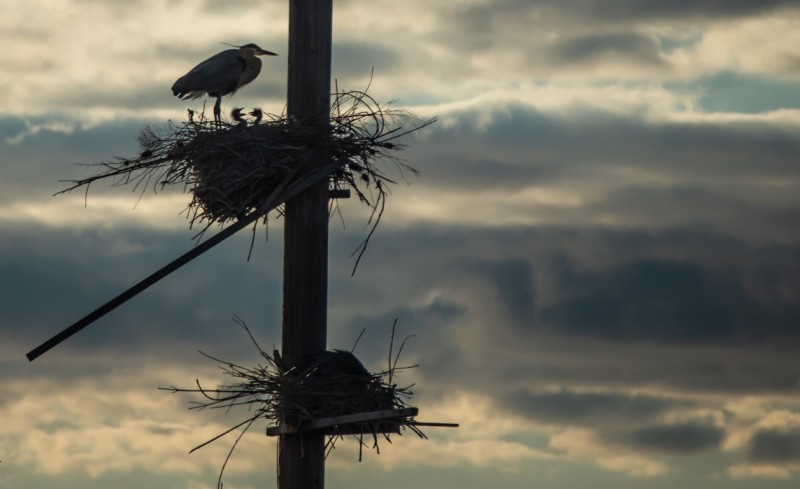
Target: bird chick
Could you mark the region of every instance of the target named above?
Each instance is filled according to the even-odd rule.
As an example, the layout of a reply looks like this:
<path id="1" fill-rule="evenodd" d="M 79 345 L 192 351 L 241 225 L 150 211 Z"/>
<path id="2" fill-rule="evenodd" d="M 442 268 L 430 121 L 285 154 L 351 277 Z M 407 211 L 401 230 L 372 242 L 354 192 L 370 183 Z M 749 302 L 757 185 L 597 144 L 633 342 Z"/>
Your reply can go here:
<path id="1" fill-rule="evenodd" d="M 254 117 L 253 125 L 256 125 L 260 123 L 262 119 L 263 115 L 263 110 L 259 108 L 255 108 L 248 114 Z"/>
<path id="2" fill-rule="evenodd" d="M 248 122 L 244 117 L 243 112 L 244 108 L 234 108 L 231 112 L 231 117 L 236 123 L 236 127 L 246 127 Z"/>

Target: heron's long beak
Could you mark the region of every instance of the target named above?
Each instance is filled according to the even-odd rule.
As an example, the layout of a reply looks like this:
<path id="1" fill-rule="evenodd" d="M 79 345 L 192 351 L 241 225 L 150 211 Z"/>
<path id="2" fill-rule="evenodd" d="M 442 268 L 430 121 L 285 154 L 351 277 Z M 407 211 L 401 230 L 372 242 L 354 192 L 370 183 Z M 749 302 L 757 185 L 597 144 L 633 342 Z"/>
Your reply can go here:
<path id="1" fill-rule="evenodd" d="M 259 51 L 255 54 L 260 55 L 265 55 L 274 56 L 278 56 L 278 54 L 273 52 L 261 49 L 259 49 Z"/>

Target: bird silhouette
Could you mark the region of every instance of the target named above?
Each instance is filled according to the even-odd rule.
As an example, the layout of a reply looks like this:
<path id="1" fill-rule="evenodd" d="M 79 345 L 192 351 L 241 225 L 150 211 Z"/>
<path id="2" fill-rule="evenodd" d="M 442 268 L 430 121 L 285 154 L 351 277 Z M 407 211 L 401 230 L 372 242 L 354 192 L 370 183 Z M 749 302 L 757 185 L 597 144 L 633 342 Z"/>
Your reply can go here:
<path id="1" fill-rule="evenodd" d="M 173 84 L 172 89 L 173 95 L 177 96 L 183 100 L 198 98 L 206 94 L 217 99 L 214 108 L 214 121 L 219 125 L 221 121 L 221 97 L 235 92 L 243 86 L 253 81 L 261 71 L 262 63 L 258 56 L 266 55 L 277 56 L 277 54 L 263 49 L 254 43 L 250 43 L 223 51 L 211 57 L 197 65 Z"/>

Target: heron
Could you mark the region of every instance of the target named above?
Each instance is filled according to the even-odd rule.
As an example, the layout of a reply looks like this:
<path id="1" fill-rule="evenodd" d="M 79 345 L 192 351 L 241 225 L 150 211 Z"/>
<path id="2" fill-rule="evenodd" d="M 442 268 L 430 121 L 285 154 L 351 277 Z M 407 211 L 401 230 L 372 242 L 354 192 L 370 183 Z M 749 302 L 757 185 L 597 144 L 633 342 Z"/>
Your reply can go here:
<path id="1" fill-rule="evenodd" d="M 248 43 L 240 46 L 230 45 L 236 48 L 225 50 L 211 57 L 197 65 L 173 84 L 172 89 L 173 95 L 177 96 L 183 100 L 198 98 L 206 94 L 217 99 L 214 108 L 215 123 L 219 124 L 221 120 L 221 97 L 233 93 L 243 86 L 253 81 L 261 71 L 262 63 L 258 56 L 266 55 L 273 56 L 278 54 L 263 49 L 254 43 Z"/>

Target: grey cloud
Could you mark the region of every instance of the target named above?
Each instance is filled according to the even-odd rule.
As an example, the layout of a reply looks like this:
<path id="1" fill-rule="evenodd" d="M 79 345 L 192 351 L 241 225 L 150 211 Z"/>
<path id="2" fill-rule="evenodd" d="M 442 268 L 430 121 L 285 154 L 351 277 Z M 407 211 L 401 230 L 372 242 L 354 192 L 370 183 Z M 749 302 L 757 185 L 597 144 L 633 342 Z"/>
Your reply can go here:
<path id="1" fill-rule="evenodd" d="M 643 19 L 647 20 L 693 18 L 727 18 L 748 16 L 768 12 L 781 7 L 797 7 L 796 1 L 788 0 L 770 0 L 758 2 L 753 2 L 746 0 L 722 1 L 718 0 L 698 2 L 690 0 L 649 0 L 645 1 L 633 0 L 605 0 L 598 2 L 587 0 L 573 0 L 565 2 L 556 2 L 551 0 L 547 2 L 566 11 L 576 12 L 589 18 L 601 18 L 611 20 L 628 20 Z"/>
<path id="2" fill-rule="evenodd" d="M 500 58 L 509 52 L 519 55 L 520 62 L 512 71 L 534 77 L 550 77 L 563 71 L 572 72 L 575 65 L 601 66 L 609 62 L 623 78 L 649 77 L 655 70 L 669 73 L 671 68 L 661 52 L 677 45 L 685 46 L 687 41 L 684 36 L 652 38 L 642 34 L 647 24 L 681 26 L 692 28 L 753 16 L 771 14 L 784 8 L 789 16 L 798 5 L 791 0 L 773 0 L 766 2 L 735 1 L 730 3 L 721 1 L 703 2 L 658 0 L 654 1 L 620 0 L 592 1 L 588 0 L 546 1 L 507 0 L 442 6 L 439 15 L 442 21 L 430 39 L 449 50 L 454 58 L 472 54 L 495 54 Z M 786 66 L 778 70 L 789 74 L 796 71 L 796 61 L 787 56 Z M 447 65 L 448 70 L 469 73 L 470 64 Z M 619 61 L 624 62 L 625 70 L 619 70 Z"/>
<path id="3" fill-rule="evenodd" d="M 757 463 L 775 464 L 796 463 L 800 463 L 800 429 L 787 430 L 767 429 L 762 429 L 757 431 L 751 440 L 748 448 L 747 457 L 750 462 Z"/>
<path id="4" fill-rule="evenodd" d="M 155 426 L 149 426 L 145 428 L 149 433 L 166 436 L 174 434 L 179 432 L 179 430 L 173 427 L 163 426 L 153 425 Z"/>
<path id="5" fill-rule="evenodd" d="M 10 202 L 16 200 L 28 201 L 32 199 L 42 201 L 52 198 L 53 194 L 66 188 L 64 181 L 84 177 L 94 170 L 79 165 L 104 160 L 116 154 L 134 154 L 137 149 L 136 137 L 141 128 L 131 121 L 106 123 L 88 130 L 81 128 L 78 121 L 56 113 L 45 117 L 10 118 L 16 120 L 14 126 L 22 131 L 15 134 L 21 142 L 15 143 L 0 141 L 4 166 L 4 179 L 0 181 L 0 202 Z M 54 124 L 68 130 L 58 130 L 48 127 Z M 102 191 L 99 186 L 92 190 Z"/>
<path id="6" fill-rule="evenodd" d="M 431 162 L 423 168 L 424 176 L 451 176 L 460 170 L 461 158 L 484 163 L 486 185 L 496 185 L 492 178 L 499 178 L 504 185 L 539 172 L 556 172 L 573 180 L 582 176 L 576 171 L 591 172 L 605 171 L 632 166 L 654 173 L 680 174 L 687 178 L 715 174 L 723 170 L 729 175 L 767 173 L 795 175 L 796 155 L 800 150 L 800 135 L 776 124 L 755 122 L 737 123 L 705 123 L 651 122 L 632 117 L 597 111 L 576 109 L 569 117 L 547 114 L 520 104 L 508 104 L 488 111 L 466 111 L 456 114 L 447 127 L 434 127 L 426 130 L 426 138 L 437 146 L 415 148 L 415 153 L 431 151 L 422 155 Z M 506 170 L 516 170 L 499 174 L 490 164 L 501 156 Z M 465 167 L 469 178 L 471 171 L 479 171 L 480 164 Z M 492 123 L 484 124 L 488 115 Z M 762 164 L 753 165 L 756 158 Z"/>
<path id="7" fill-rule="evenodd" d="M 355 353 L 373 368 L 386 366 L 389 327 L 399 317 L 398 340 L 415 333 L 402 355 L 400 364 L 420 362 L 422 367 L 400 381 L 416 375 L 424 400 L 459 389 L 501 399 L 502 407 L 543 422 L 595 427 L 602 422 L 631 430 L 631 423 L 646 424 L 671 411 L 706 405 L 708 401 L 691 399 L 712 392 L 734 395 L 796 391 L 798 374 L 794 349 L 788 343 L 776 344 L 767 351 L 740 347 L 729 351 L 718 348 L 687 349 L 663 342 L 654 345 L 582 340 L 573 337 L 549 338 L 540 330 L 515 328 L 502 318 L 476 325 L 476 314 L 495 298 L 487 295 L 454 295 L 451 290 L 481 279 L 496 290 L 526 282 L 523 263 L 536 263 L 537 294 L 549 292 L 552 270 L 561 267 L 572 272 L 562 279 L 573 288 L 583 273 L 573 263 L 579 249 L 584 263 L 602 263 L 603 250 L 613 249 L 622 255 L 657 254 L 661 250 L 691 254 L 699 263 L 719 252 L 721 243 L 742 255 L 732 261 L 761 259 L 754 250 L 740 243 L 697 233 L 653 234 L 637 232 L 543 229 L 504 229 L 496 230 L 436 228 L 397 231 L 387 227 L 378 231 L 369 256 L 354 279 L 349 278 L 349 234 L 333 230 L 331 310 L 339 319 L 331 322 L 329 345 L 348 349 L 363 326 L 368 328 Z M 280 239 L 257 243 L 253 263 L 244 262 L 250 236 L 241 236 L 204 256 L 72 339 L 58 354 L 87 355 L 103 352 L 133 358 L 132 363 L 165 355 L 192 365 L 208 365 L 196 349 L 246 364 L 254 352 L 243 332 L 234 326 L 228 317 L 236 313 L 248 322 L 266 349 L 279 341 L 280 301 Z M 143 243 L 147 252 L 117 260 L 104 255 L 108 233 L 12 229 L 15 239 L 0 243 L 3 262 L 20 261 L 10 277 L 3 273 L 3 284 L 17 284 L 19 291 L 7 307 L 20 321 L 1 320 L 3 340 L 11 334 L 13 343 L 30 347 L 151 270 L 189 247 L 188 234 L 117 230 L 112 234 Z M 585 394 L 567 389 L 550 394 L 535 390 L 542 385 L 616 388 L 619 394 Z M 628 395 L 626 389 L 645 386 L 686 393 L 682 398 Z M 71 370 L 67 363 L 59 375 L 89 377 L 97 372 Z M 468 261 L 486 264 L 459 274 L 451 273 Z M 657 433 L 639 435 L 656 450 L 669 441 L 651 441 Z M 550 266 L 547 259 L 551 250 L 561 250 L 560 264 Z M 47 268 L 63 278 L 55 285 L 47 281 Z M 436 293 L 438 298 L 422 305 L 413 299 Z M 2 365 L 3 376 L 25 371 Z M 41 265 L 28 274 L 30 263 L 39 260 Z M 495 256 L 524 258 L 495 261 Z M 52 251 L 48 243 L 60 243 Z M 358 289 L 371 290 L 363 296 Z"/>
<path id="8" fill-rule="evenodd" d="M 119 9 L 130 8 L 138 10 L 142 8 L 143 0 L 133 0 L 129 1 L 123 0 L 114 0 L 110 1 L 100 0 L 74 0 L 78 7 L 83 7 L 85 6 L 80 4 L 97 4 L 106 5 L 113 4 L 113 9 Z"/>
<path id="9" fill-rule="evenodd" d="M 452 289 L 462 292 L 448 300 L 467 308 L 456 321 L 430 321 L 425 327 L 408 330 L 420 336 L 420 359 L 437 358 L 440 349 L 453 347 L 452 338 L 462 334 L 457 325 L 486 321 L 471 337 L 485 348 L 461 346 L 442 364 L 443 372 L 422 369 L 429 382 L 451 375 L 472 387 L 495 392 L 503 386 L 561 383 L 565 385 L 615 385 L 622 389 L 635 385 L 659 386 L 692 392 L 746 393 L 795 392 L 799 376 L 790 346 L 798 341 L 796 332 L 766 337 L 770 324 L 733 322 L 740 330 L 696 330 L 669 327 L 624 331 L 614 329 L 586 334 L 549 329 L 539 322 L 496 313 L 512 310 L 498 298 L 497 291 L 520 286 L 520 273 L 497 273 L 521 261 L 493 262 L 486 256 L 526 256 L 525 261 L 536 264 L 535 292 L 543 310 L 557 303 L 568 309 L 561 292 L 598 294 L 623 289 L 615 303 L 623 308 L 675 307 L 679 312 L 668 311 L 668 317 L 694 313 L 691 307 L 684 308 L 681 299 L 699 293 L 699 303 L 713 312 L 718 308 L 731 318 L 738 307 L 753 307 L 761 317 L 778 317 L 797 307 L 790 302 L 757 301 L 741 289 L 735 276 L 752 269 L 771 270 L 757 286 L 766 297 L 786 286 L 795 272 L 785 266 L 797 252 L 796 247 L 759 249 L 709 232 L 642 233 L 632 231 L 537 229 L 505 229 L 488 232 L 475 229 L 420 229 L 396 234 L 390 230 L 379 231 L 355 281 L 375 284 L 360 302 L 369 307 L 399 300 L 398 291 L 415 296 L 436 293 L 448 297 Z M 405 319 L 415 314 L 388 305 L 387 312 L 378 314 L 374 328 L 387 327 L 396 316 L 402 326 L 417 323 Z M 785 346 L 767 357 L 757 353 L 756 345 L 740 338 L 760 337 L 774 347 Z M 697 355 L 675 357 L 673 352 L 684 349 L 694 342 Z M 383 355 L 386 340 L 374 346 Z M 361 328 L 351 325 L 349 339 Z M 396 268 L 384 268 L 383 263 L 394 263 Z M 741 294 L 727 297 L 730 289 Z M 493 367 L 478 367 L 479 361 Z M 359 304 L 358 293 L 351 300 Z"/>
<path id="10" fill-rule="evenodd" d="M 557 64 L 569 64 L 611 60 L 627 61 L 646 66 L 659 66 L 665 64 L 660 55 L 659 43 L 649 37 L 630 32 L 587 35 L 558 41 L 553 45 L 548 47 L 548 56 Z"/>
<path id="11" fill-rule="evenodd" d="M 27 125 L 24 118 L 17 116 L 6 116 L 0 120 L 0 140 L 12 139 L 25 132 L 28 126 Z"/>
<path id="12" fill-rule="evenodd" d="M 255 9 L 264 4 L 258 0 L 237 0 L 234 2 L 219 2 L 215 0 L 204 0 L 201 7 L 208 12 L 217 15 L 242 16 L 243 12 Z"/>
<path id="13" fill-rule="evenodd" d="M 221 42 L 208 44 L 170 43 L 161 43 L 147 46 L 133 54 L 138 61 L 147 62 L 157 58 L 161 63 L 174 65 L 177 71 L 176 78 L 197 64 L 221 51 L 232 48 L 226 44 L 241 45 L 253 42 L 264 48 L 277 53 L 278 57 L 265 58 L 263 68 L 266 72 L 275 66 L 285 66 L 286 53 L 280 52 L 281 46 L 285 45 L 285 39 L 273 37 L 253 39 L 242 37 L 237 33 L 231 38 L 222 39 Z"/>
<path id="14" fill-rule="evenodd" d="M 511 258 L 497 262 L 489 262 L 467 263 L 467 266 L 486 276 L 496 289 L 498 301 L 503 304 L 510 317 L 517 323 L 524 323 L 533 319 L 535 308 L 535 300 L 534 271 L 532 266 L 527 260 Z"/>
<path id="15" fill-rule="evenodd" d="M 349 42 L 334 42 L 332 49 L 332 64 L 333 76 L 345 79 L 369 77 L 372 69 L 383 75 L 390 74 L 402 68 L 402 59 L 398 50 L 387 46 L 371 43 Z"/>
<path id="16" fill-rule="evenodd" d="M 553 392 L 534 392 L 526 390 L 519 390 L 502 398 L 501 404 L 512 411 L 533 420 L 551 423 L 591 426 L 634 423 L 652 419 L 669 411 L 692 406 L 694 403 L 683 400 L 642 395 L 632 395 L 617 393 L 583 393 L 564 390 Z"/>
<path id="17" fill-rule="evenodd" d="M 649 218 L 644 216 L 658 216 L 661 223 L 665 225 L 681 225 L 675 219 L 689 226 L 698 227 L 713 227 L 738 231 L 741 235 L 756 234 L 755 228 L 757 223 L 771 222 L 775 230 L 762 234 L 766 237 L 772 237 L 774 232 L 780 233 L 779 229 L 793 229 L 800 225 L 800 213 L 793 207 L 776 208 L 770 205 L 759 205 L 753 201 L 753 193 L 758 200 L 758 192 L 753 192 L 749 195 L 731 192 L 712 185 L 705 185 L 698 182 L 690 184 L 676 182 L 669 186 L 648 186 L 633 183 L 621 186 L 608 194 L 594 200 L 588 206 L 600 215 L 626 215 L 641 225 L 646 225 Z M 633 207 L 637 208 L 635 214 L 628 211 Z"/>
<path id="18" fill-rule="evenodd" d="M 800 330 L 796 326 L 800 313 L 800 307 L 771 307 L 754 300 L 744 289 L 736 276 L 710 270 L 695 264 L 653 261 L 633 262 L 618 268 L 601 272 L 580 274 L 569 280 L 562 293 L 566 297 L 558 303 L 541 310 L 541 321 L 563 334 L 621 339 L 651 339 L 692 342 L 721 341 L 747 342 L 781 336 L 800 337 Z"/>
<path id="19" fill-rule="evenodd" d="M 798 223 L 797 200 L 791 186 L 763 188 L 759 182 L 768 177 L 787 182 L 798 180 L 796 154 L 800 153 L 800 134 L 776 123 L 666 123 L 646 122 L 633 117 L 588 111 L 569 117 L 553 116 L 522 105 L 511 104 L 489 111 L 491 124 L 478 125 L 487 115 L 481 111 L 466 111 L 451 119 L 447 127 L 433 127 L 427 131 L 425 144 L 413 148 L 424 176 L 419 185 L 460 190 L 517 190 L 525 187 L 569 189 L 578 194 L 584 188 L 593 198 L 577 209 L 543 203 L 528 211 L 551 222 L 577 224 L 576 220 L 603 220 L 609 217 L 624 225 L 667 228 L 696 228 L 711 227 L 718 232 L 760 240 L 792 240 Z"/>
<path id="20" fill-rule="evenodd" d="M 464 317 L 466 311 L 464 306 L 441 298 L 423 306 L 416 307 L 402 306 L 394 308 L 390 311 L 375 315 L 360 314 L 355 312 L 344 328 L 345 336 L 339 341 L 355 340 L 364 328 L 364 334 L 356 347 L 355 353 L 364 363 L 377 368 L 385 368 L 388 364 L 388 354 L 390 346 L 390 329 L 397 318 L 397 328 L 393 346 L 394 355 L 407 337 L 410 341 L 401 356 L 399 365 L 409 365 L 414 363 L 415 359 L 423 359 L 427 369 L 439 376 L 451 373 L 463 362 L 457 349 L 448 346 L 448 337 L 455 327 L 458 320 Z M 408 336 L 424 335 L 423 342 Z"/>
<path id="21" fill-rule="evenodd" d="M 47 101 L 61 110 L 69 111 L 70 108 L 103 107 L 138 110 L 149 109 L 161 109 L 168 105 L 177 109 L 188 106 L 192 107 L 196 110 L 204 104 L 209 105 L 209 112 L 214 99 L 210 98 L 203 98 L 196 101 L 181 101 L 172 95 L 170 87 L 174 80 L 164 80 L 140 86 L 136 89 L 123 92 L 113 89 L 107 89 L 102 86 L 91 87 L 87 86 L 77 88 L 67 93 L 60 93 Z M 261 103 L 269 101 L 282 100 L 285 96 L 285 79 L 282 69 L 270 70 L 266 68 L 259 78 L 236 93 L 222 98 L 225 105 L 234 106 L 242 100 L 262 99 Z M 175 79 L 183 73 L 179 70 L 175 73 Z"/>
<path id="22" fill-rule="evenodd" d="M 789 352 L 794 347 L 788 346 L 772 358 L 752 352 L 748 359 L 738 358 L 735 352 L 719 348 L 711 349 L 695 355 L 684 355 L 682 362 L 672 358 L 678 347 L 663 346 L 659 349 L 648 349 L 651 358 L 644 358 L 637 350 L 641 350 L 641 345 L 631 346 L 625 349 L 606 347 L 608 351 L 601 353 L 587 352 L 588 347 L 569 346 L 567 339 L 557 347 L 568 353 L 558 359 L 546 358 L 545 352 L 536 351 L 538 358 L 532 352 L 530 360 L 501 367 L 498 375 L 511 385 L 518 383 L 532 386 L 543 383 L 556 383 L 560 385 L 592 386 L 601 385 L 624 389 L 634 386 L 656 386 L 684 392 L 688 395 L 715 393 L 734 396 L 770 394 L 794 394 L 798 388 L 800 377 Z"/>
<path id="23" fill-rule="evenodd" d="M 725 435 L 725 429 L 719 426 L 698 422 L 688 422 L 683 424 L 665 425 L 654 425 L 627 431 L 613 432 L 607 431 L 603 433 L 602 438 L 609 442 L 621 444 L 636 450 L 643 450 L 661 454 L 676 455 L 687 455 L 710 449 L 718 448 Z"/>
<path id="24" fill-rule="evenodd" d="M 756 183 L 773 177 L 788 182 L 797 176 L 796 154 L 800 151 L 800 135 L 772 123 L 711 123 L 707 124 L 647 123 L 632 117 L 590 112 L 567 118 L 542 113 L 527 107 L 511 104 L 491 111 L 491 123 L 482 127 L 477 121 L 487 119 L 481 111 L 467 111 L 456 115 L 452 125 L 428 128 L 425 141 L 412 143 L 416 161 L 409 162 L 422 170 L 423 178 L 414 184 L 460 190 L 489 189 L 514 190 L 533 185 L 546 188 L 567 185 L 578 193 L 583 187 L 607 189 L 588 205 L 573 209 L 542 205 L 535 211 L 549 220 L 566 224 L 610 214 L 626 223 L 672 227 L 712 223 L 717 231 L 769 237 L 790 234 L 797 224 L 794 193 L 778 188 L 762 193 Z M 40 165 L 45 153 L 57 147 L 60 161 L 96 161 L 113 155 L 136 151 L 135 138 L 140 128 L 130 123 L 108 124 L 87 131 L 77 128 L 73 135 L 44 131 L 20 145 L 6 147 L 4 158 L 16 163 L 7 167 L 28 189 L 37 179 L 49 194 L 58 189 L 52 182 L 76 173 L 77 169 L 52 170 L 56 162 Z M 277 96 L 278 91 L 265 79 L 247 87 L 247 94 L 237 94 L 232 103 L 243 97 Z M 91 95 L 87 93 L 74 99 L 95 97 L 100 103 L 137 105 L 141 94 L 129 94 L 119 99 L 110 94 Z M 656 179 L 658 186 L 620 179 L 618 174 L 630 170 Z M 7 134 L 16 134 L 29 119 L 7 118 Z M 178 104 L 169 93 L 163 93 L 166 102 Z M 24 188 L 16 184 L 12 192 Z"/>
<path id="25" fill-rule="evenodd" d="M 98 321 L 63 345 L 60 349 L 96 351 L 103 349 L 118 351 L 171 349 L 177 354 L 194 356 L 199 345 L 211 345 L 210 353 L 223 353 L 249 344 L 247 337 L 230 319 L 234 313 L 247 320 L 257 337 L 277 338 L 280 316 L 280 284 L 276 279 L 280 272 L 279 249 L 275 246 L 260 247 L 250 263 L 246 262 L 248 237 L 240 236 L 221 245 Z M 95 231 L 79 232 L 17 228 L 12 238 L 4 241 L 0 253 L 1 286 L 4 298 L 2 325 L 4 335 L 32 348 L 112 298 L 192 247 L 191 232 L 167 233 L 129 229 L 119 226 L 112 235 Z M 109 253 L 113 240 L 123 240 L 139 244 L 143 251 L 122 256 Z M 183 344 L 191 348 L 170 347 Z"/>
<path id="26" fill-rule="evenodd" d="M 391 323 L 397 316 L 401 330 L 420 337 L 407 347 L 408 358 L 423 361 L 422 374 L 431 387 L 456 384 L 492 393 L 553 380 L 567 385 L 664 386 L 693 392 L 710 391 L 727 393 L 786 392 L 797 387 L 797 366 L 780 355 L 736 357 L 714 350 L 751 337 L 788 345 L 798 334 L 783 327 L 797 314 L 799 248 L 791 244 L 762 246 L 730 236 L 727 229 L 682 225 L 693 217 L 688 210 L 661 230 L 621 229 L 563 222 L 557 226 L 484 227 L 416 224 L 409 228 L 380 227 L 355 278 L 349 278 L 352 251 L 364 234 L 358 223 L 348 222 L 348 230 L 333 228 L 331 246 L 331 346 L 348 348 L 363 326 L 370 326 L 356 353 L 383 366 Z M 643 124 L 635 119 L 594 113 L 584 119 L 557 117 L 514 105 L 500 108 L 485 129 L 478 126 L 479 113 L 462 113 L 451 127 L 435 127 L 412 148 L 423 177 L 413 185 L 432 185 L 450 190 L 473 190 L 484 185 L 505 191 L 532 183 L 567 183 L 577 189 L 586 179 L 620 189 L 616 170 L 634 169 L 681 180 L 700 174 L 738 183 L 705 191 L 702 185 L 659 192 L 631 186 L 574 213 L 587 213 L 606 204 L 605 212 L 641 212 L 642 217 L 659 221 L 658 204 L 682 199 L 707 208 L 703 195 L 732 196 L 747 182 L 761 178 L 791 179 L 796 167 L 797 136 L 777 126 L 712 124 L 708 126 Z M 191 356 L 197 347 L 232 348 L 246 343 L 228 317 L 238 313 L 270 341 L 275 341 L 280 317 L 280 242 L 257 243 L 254 263 L 244 263 L 249 236 L 243 236 L 214 251 L 136 299 L 136 303 L 92 327 L 71 346 L 82 352 L 97 346 L 122 349 L 121 336 L 130 350 L 178 349 Z M 110 242 L 108 231 L 66 231 L 6 226 L 2 251 L 4 270 L 19 284 L 8 316 L 31 322 L 4 322 L 16 340 L 31 345 L 190 247 L 190 231 L 171 233 L 123 228 L 112 233 L 141 244 L 149 251 L 120 261 L 103 255 Z M 61 161 L 93 161 L 134 148 L 138 124 L 109 124 L 67 135 L 44 131 L 6 153 L 18 173 L 5 196 L 58 191 L 57 179 L 83 174 L 80 168 L 42 164 L 57 155 Z M 610 309 L 605 318 L 621 317 L 623 322 L 593 331 L 590 321 L 567 306 L 588 306 Z M 716 356 L 699 355 L 679 363 L 668 352 L 700 339 Z M 703 317 L 719 317 L 728 323 L 715 330 L 688 328 Z M 657 364 L 636 356 L 647 342 L 662 346 Z M 660 310 L 651 329 L 637 327 L 632 317 Z M 789 237 L 797 234 L 778 213 L 757 214 L 762 221 L 777 219 Z M 748 198 L 750 207 L 771 209 L 773 194 Z M 388 206 L 403 206 L 405 188 L 398 188 Z M 741 202 L 732 219 L 746 215 L 747 202 Z M 792 210 L 797 201 L 787 197 L 779 205 Z M 551 330 L 536 321 L 536 314 L 550 322 Z M 558 347 L 537 346 L 548 337 Z M 494 316 L 498 304 L 508 317 Z M 502 161 L 502 175 L 490 162 Z M 48 269 L 65 278 L 49 279 Z M 669 328 L 670 321 L 682 321 L 677 329 Z M 722 199 L 720 209 L 736 201 Z M 196 297 L 213 297 L 201 305 Z M 529 212 L 547 212 L 536 205 Z"/>
<path id="27" fill-rule="evenodd" d="M 61 430 L 78 429 L 79 426 L 71 422 L 64 420 L 55 420 L 55 421 L 40 423 L 36 426 L 37 429 L 49 434 L 54 433 Z"/>
<path id="28" fill-rule="evenodd" d="M 636 21 L 685 21 L 699 19 L 727 19 L 762 14 L 784 7 L 790 8 L 798 6 L 793 0 L 771 0 L 760 2 L 754 2 L 746 0 L 725 1 L 657 0 L 604 0 L 600 1 L 584 0 L 546 0 L 535 2 L 524 0 L 505 0 L 496 2 L 473 3 L 456 10 L 456 18 L 479 32 L 510 19 L 542 20 L 579 20 L 609 23 L 622 23 Z"/>

